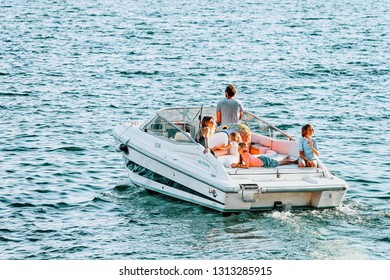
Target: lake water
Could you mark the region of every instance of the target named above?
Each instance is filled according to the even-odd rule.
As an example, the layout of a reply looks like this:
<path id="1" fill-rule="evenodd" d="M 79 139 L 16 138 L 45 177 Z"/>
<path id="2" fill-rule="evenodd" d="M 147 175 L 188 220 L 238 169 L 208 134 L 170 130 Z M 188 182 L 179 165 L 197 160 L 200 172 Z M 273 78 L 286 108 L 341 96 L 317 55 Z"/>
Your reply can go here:
<path id="1" fill-rule="evenodd" d="M 0 2 L 0 232 L 0 259 L 116 259 L 268 259 L 272 260 L 361 259 L 390 259 L 390 130 L 389 126 L 390 50 L 390 7 L 387 0 L 299 0 L 238 1 L 208 0 L 183 1 L 153 0 L 116 1 L 112 0 L 44 1 L 11 0 Z M 224 96 L 224 88 L 232 82 L 238 89 L 237 96 L 247 109 L 294 135 L 298 135 L 302 124 L 313 123 L 322 159 L 335 174 L 348 182 L 350 188 L 341 207 L 335 210 L 252 213 L 225 216 L 202 207 L 149 194 L 128 182 L 121 158 L 113 149 L 114 143 L 111 133 L 113 126 L 126 119 L 142 120 L 160 108 L 179 105 L 213 105 Z"/>

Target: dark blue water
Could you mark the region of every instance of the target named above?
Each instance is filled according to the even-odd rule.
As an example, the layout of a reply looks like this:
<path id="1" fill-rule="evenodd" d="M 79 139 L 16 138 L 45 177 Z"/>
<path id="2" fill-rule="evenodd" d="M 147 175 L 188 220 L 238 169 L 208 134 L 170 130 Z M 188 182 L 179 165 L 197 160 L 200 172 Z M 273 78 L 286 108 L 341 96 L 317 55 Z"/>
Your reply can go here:
<path id="1" fill-rule="evenodd" d="M 390 60 L 390 9 L 387 0 L 324 1 L 314 0 L 225 1 L 221 0 L 173 1 L 136 0 L 132 1 L 97 0 L 59 1 L 8 0 L 0 3 L 0 259 L 390 259 L 390 140 L 389 116 Z M 347 181 L 351 187 L 340 209 L 321 211 L 247 213 L 225 216 L 198 206 L 150 195 L 127 181 L 121 158 L 113 151 L 112 127 L 125 119 L 143 119 L 159 108 L 180 105 L 216 104 L 228 83 L 234 83 L 246 108 L 294 135 L 298 135 L 301 126 L 309 122 L 315 127 L 322 159 L 334 173 Z"/>

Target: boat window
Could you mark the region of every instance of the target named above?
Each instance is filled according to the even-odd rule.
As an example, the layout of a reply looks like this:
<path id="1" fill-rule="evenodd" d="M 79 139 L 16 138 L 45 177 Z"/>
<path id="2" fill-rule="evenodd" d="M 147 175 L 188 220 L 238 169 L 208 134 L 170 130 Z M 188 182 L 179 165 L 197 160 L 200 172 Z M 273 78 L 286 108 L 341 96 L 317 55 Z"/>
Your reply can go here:
<path id="1" fill-rule="evenodd" d="M 160 110 L 156 116 L 152 118 L 149 122 L 143 125 L 143 129 L 149 133 L 157 136 L 166 138 L 172 141 L 183 142 L 194 142 L 200 128 L 200 119 L 205 116 L 211 116 L 215 117 L 215 107 L 197 107 L 183 108 L 169 108 Z M 270 124 L 266 121 L 249 112 L 244 112 L 242 120 L 242 124 L 246 124 L 253 132 L 275 139 L 291 140 L 295 140 L 281 129 Z"/>
<path id="2" fill-rule="evenodd" d="M 196 127 L 199 123 L 199 117 L 201 118 L 204 116 L 208 115 L 216 117 L 215 116 L 215 107 L 194 107 L 192 108 L 174 108 L 164 109 L 160 111 L 159 112 L 159 116 L 160 115 L 172 123 L 180 122 L 185 123 L 189 123 L 195 126 Z"/>
<path id="3" fill-rule="evenodd" d="M 160 137 L 166 138 L 169 140 L 179 142 L 187 142 L 191 143 L 195 141 L 191 138 L 191 132 L 193 131 L 184 131 L 179 129 L 179 128 L 165 120 L 165 119 L 157 115 L 157 116 L 148 123 L 144 128 L 145 132 Z"/>
<path id="4" fill-rule="evenodd" d="M 252 131 L 265 136 L 275 139 L 281 139 L 285 140 L 290 139 L 281 131 L 277 129 L 279 128 L 274 127 L 251 115 L 246 113 L 244 113 L 244 115 L 242 119 L 244 124 L 251 128 Z"/>

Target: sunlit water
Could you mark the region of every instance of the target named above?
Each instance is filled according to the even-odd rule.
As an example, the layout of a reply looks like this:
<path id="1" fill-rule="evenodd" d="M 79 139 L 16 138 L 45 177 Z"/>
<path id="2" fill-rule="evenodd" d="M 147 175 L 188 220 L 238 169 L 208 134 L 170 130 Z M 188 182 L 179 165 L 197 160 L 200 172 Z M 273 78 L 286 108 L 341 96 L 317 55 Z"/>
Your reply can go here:
<path id="1" fill-rule="evenodd" d="M 219 0 L 179 1 L 117 1 L 111 0 L 45 1 L 12 0 L 0 2 L 0 229 L 1 259 L 390 259 L 389 179 L 390 165 L 389 117 L 390 59 L 390 7 L 387 0 L 325 1 L 314 0 L 300 1 L 225 1 Z M 228 82 L 237 86 L 239 98 L 247 109 L 294 135 L 298 135 L 302 124 L 310 123 L 314 125 L 322 159 L 334 173 L 347 181 L 350 188 L 340 209 L 320 211 L 246 213 L 228 216 L 194 205 L 148 194 L 127 181 L 121 158 L 113 150 L 114 141 L 111 134 L 113 126 L 126 119 L 144 119 L 160 108 L 179 105 L 217 104 Z"/>

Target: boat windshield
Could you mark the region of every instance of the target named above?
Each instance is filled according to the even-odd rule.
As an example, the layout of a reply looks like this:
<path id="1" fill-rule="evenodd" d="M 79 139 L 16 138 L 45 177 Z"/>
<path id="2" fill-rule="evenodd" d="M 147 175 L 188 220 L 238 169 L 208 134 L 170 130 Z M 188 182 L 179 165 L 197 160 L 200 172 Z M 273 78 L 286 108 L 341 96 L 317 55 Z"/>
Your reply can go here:
<path id="1" fill-rule="evenodd" d="M 166 138 L 172 141 L 176 141 L 194 143 L 200 127 L 200 119 L 204 116 L 213 116 L 215 119 L 216 107 L 208 106 L 210 107 L 185 107 L 169 108 L 160 110 L 150 121 L 143 125 L 143 129 L 147 132 L 156 136 Z M 249 127 L 252 131 L 274 139 L 287 139 L 293 141 L 295 140 L 286 133 L 278 128 L 270 124 L 264 120 L 249 112 L 245 111 L 241 122 Z"/>
<path id="2" fill-rule="evenodd" d="M 246 111 L 243 115 L 242 119 L 242 123 L 248 126 L 251 130 L 252 131 L 265 136 L 275 139 L 282 139 L 286 140 L 287 139 L 291 141 L 295 141 L 295 139 L 287 134 L 287 133 L 283 131 L 262 119 L 251 113 Z"/>
<path id="3" fill-rule="evenodd" d="M 188 107 L 172 108 L 164 109 L 159 111 L 158 114 L 163 117 L 167 120 L 173 123 L 180 122 L 195 122 L 199 125 L 199 116 L 211 116 L 215 117 L 216 112 L 216 108 L 214 107 L 211 106 L 207 107 Z"/>
<path id="4" fill-rule="evenodd" d="M 211 115 L 215 116 L 215 107 L 185 107 L 179 108 L 170 108 L 161 110 L 148 122 L 142 127 L 146 132 L 172 141 L 184 143 L 195 143 L 195 138 L 199 129 L 199 116 Z"/>

